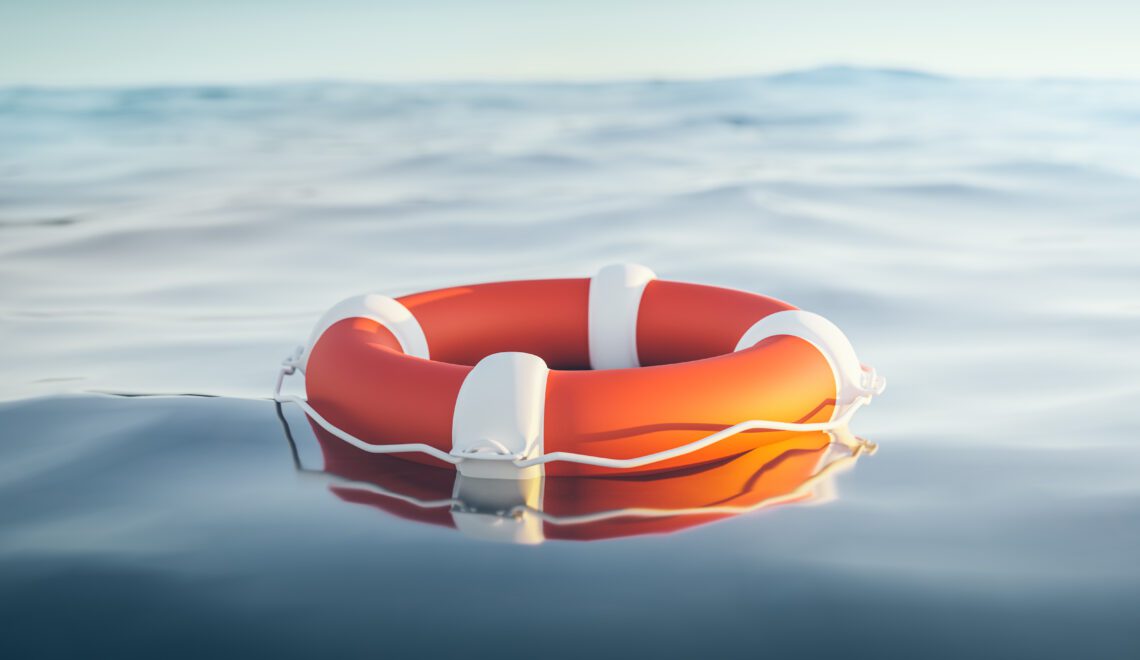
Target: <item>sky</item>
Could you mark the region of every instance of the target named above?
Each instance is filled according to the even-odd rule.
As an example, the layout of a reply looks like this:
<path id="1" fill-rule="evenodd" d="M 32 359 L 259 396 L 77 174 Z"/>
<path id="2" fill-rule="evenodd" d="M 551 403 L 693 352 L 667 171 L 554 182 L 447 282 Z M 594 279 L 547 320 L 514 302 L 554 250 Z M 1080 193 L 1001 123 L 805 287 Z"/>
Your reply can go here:
<path id="1" fill-rule="evenodd" d="M 554 80 L 727 77 L 833 65 L 910 68 L 945 74 L 996 77 L 1140 78 L 1140 0 L 1025 1 L 967 0 L 940 2 L 881 0 L 696 0 L 692 2 L 628 0 L 409 0 L 402 2 L 375 0 L 0 0 L 0 84 L 89 85 L 212 83 L 329 79 L 393 81 L 537 79 Z"/>

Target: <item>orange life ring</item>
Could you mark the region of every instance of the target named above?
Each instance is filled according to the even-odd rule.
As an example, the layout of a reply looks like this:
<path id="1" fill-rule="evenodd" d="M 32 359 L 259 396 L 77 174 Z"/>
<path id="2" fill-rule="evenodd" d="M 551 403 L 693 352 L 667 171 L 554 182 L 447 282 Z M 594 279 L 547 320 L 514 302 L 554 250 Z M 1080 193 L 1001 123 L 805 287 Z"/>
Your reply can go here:
<path id="1" fill-rule="evenodd" d="M 619 265 L 605 268 L 592 278 L 519 281 L 452 287 L 393 299 L 374 294 L 349 299 L 332 308 L 317 325 L 310 341 L 286 367 L 304 371 L 309 412 L 339 436 L 366 450 L 405 452 L 408 459 L 434 464 L 452 463 L 469 476 L 518 478 L 669 470 L 737 456 L 785 431 L 832 429 L 883 388 L 883 381 L 859 363 L 845 336 L 831 322 L 775 299 L 741 291 L 658 279 L 641 266 Z"/>

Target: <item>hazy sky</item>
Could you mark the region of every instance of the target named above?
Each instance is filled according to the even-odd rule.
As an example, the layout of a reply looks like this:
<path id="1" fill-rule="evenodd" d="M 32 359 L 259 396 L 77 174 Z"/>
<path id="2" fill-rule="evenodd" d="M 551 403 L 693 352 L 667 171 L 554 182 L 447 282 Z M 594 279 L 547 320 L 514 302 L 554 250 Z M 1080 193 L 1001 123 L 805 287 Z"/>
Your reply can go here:
<path id="1" fill-rule="evenodd" d="M 1025 1 L 971 0 L 936 2 L 881 0 L 790 0 L 600 1 L 424 0 L 400 2 L 353 0 L 0 0 L 0 84 L 93 84 L 248 81 L 326 78 L 393 80 L 528 78 L 553 79 L 730 76 L 838 63 L 917 68 L 947 73 L 995 76 L 1083 76 L 1140 78 L 1140 0 Z"/>

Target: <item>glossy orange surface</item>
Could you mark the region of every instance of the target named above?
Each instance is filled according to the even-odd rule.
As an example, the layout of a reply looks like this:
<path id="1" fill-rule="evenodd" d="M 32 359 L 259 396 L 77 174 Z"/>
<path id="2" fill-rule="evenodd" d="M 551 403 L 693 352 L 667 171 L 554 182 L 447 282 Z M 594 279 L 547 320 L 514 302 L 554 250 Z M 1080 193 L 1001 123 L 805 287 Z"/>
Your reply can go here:
<path id="1" fill-rule="evenodd" d="M 446 451 L 450 451 L 452 417 L 458 391 L 471 367 L 423 359 L 402 354 L 392 333 L 378 323 L 363 319 L 345 319 L 331 326 L 321 337 L 313 348 L 306 371 L 306 388 L 310 404 L 334 425 L 363 440 L 378 443 L 422 442 Z M 404 454 L 407 459 L 439 465 L 444 464 L 421 453 Z"/>
<path id="2" fill-rule="evenodd" d="M 587 319 L 589 279 L 566 279 L 498 283 L 439 290 L 401 298 L 423 327 L 432 360 L 403 355 L 394 336 L 380 324 L 364 319 L 348 319 L 332 325 L 314 345 L 305 377 L 310 403 L 333 424 L 370 443 L 425 443 L 449 452 L 456 396 L 473 363 L 500 350 L 539 354 L 551 367 L 547 383 L 544 429 L 545 452 L 562 451 L 617 458 L 629 458 L 671 449 L 751 418 L 795 423 L 826 421 L 833 414 L 835 382 L 826 359 L 806 341 L 786 336 L 770 338 L 749 349 L 733 352 L 736 342 L 752 322 L 790 305 L 741 291 L 670 282 L 651 282 L 646 290 L 637 328 L 642 355 L 657 365 L 631 369 L 588 371 Z M 760 430 L 743 433 L 692 454 L 622 472 L 660 472 L 739 455 L 789 434 Z M 611 475 L 615 470 L 555 461 L 546 466 L 548 476 Z M 431 464 L 443 464 L 421 454 L 408 453 L 404 458 Z"/>
<path id="3" fill-rule="evenodd" d="M 618 458 L 629 458 L 662 451 L 693 441 L 744 420 L 759 419 L 789 422 L 812 422 L 830 419 L 836 393 L 831 369 L 820 353 L 806 341 L 791 337 L 775 337 L 744 351 L 697 361 L 633 369 L 573 372 L 551 371 L 548 380 L 545 419 L 545 452 L 564 451 Z M 633 470 L 651 472 L 701 463 L 738 454 L 784 434 L 759 430 L 742 433 L 693 453 Z M 615 470 L 578 464 L 555 462 L 547 465 L 548 475 L 607 474 Z"/>
<path id="4" fill-rule="evenodd" d="M 519 281 L 481 284 L 444 289 L 409 295 L 398 299 L 416 317 L 424 331 L 432 359 L 456 364 L 473 365 L 488 355 L 499 352 L 525 352 L 539 356 L 553 369 L 585 369 L 589 367 L 588 328 L 587 314 L 589 294 L 589 280 L 580 278 Z"/>
<path id="5" fill-rule="evenodd" d="M 639 360 L 642 367 L 702 359 L 731 353 L 742 336 L 756 321 L 773 313 L 796 308 L 781 301 L 749 292 L 704 285 L 655 279 L 647 284 L 642 297 L 638 315 L 637 338 Z"/>

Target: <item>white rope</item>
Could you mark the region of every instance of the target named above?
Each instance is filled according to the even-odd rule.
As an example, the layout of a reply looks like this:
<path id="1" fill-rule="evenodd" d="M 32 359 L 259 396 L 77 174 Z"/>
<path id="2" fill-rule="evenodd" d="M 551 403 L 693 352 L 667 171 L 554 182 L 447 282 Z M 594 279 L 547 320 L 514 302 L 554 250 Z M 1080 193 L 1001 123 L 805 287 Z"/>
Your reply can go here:
<path id="1" fill-rule="evenodd" d="M 801 432 L 831 431 L 847 425 L 857 410 L 871 401 L 873 395 L 880 393 L 885 386 L 885 381 L 868 369 L 871 385 L 863 390 L 863 394 L 853 400 L 842 415 L 828 422 L 800 423 L 765 420 L 747 420 L 678 447 L 634 458 L 619 459 L 569 452 L 553 452 L 529 459 L 509 459 L 505 456 L 480 457 L 479 460 L 509 460 L 516 467 L 523 468 L 559 461 L 618 469 L 636 468 L 687 455 L 743 432 L 754 430 L 767 430 Z M 295 372 L 299 362 L 299 353 L 295 353 L 282 363 L 274 393 L 274 401 L 295 403 L 326 431 L 347 443 L 365 452 L 379 454 L 421 452 L 453 465 L 463 462 L 465 456 L 456 456 L 424 443 L 385 444 L 372 444 L 353 436 L 325 419 L 303 397 L 281 393 L 285 378 Z"/>
<path id="2" fill-rule="evenodd" d="M 366 442 L 342 430 L 326 420 L 303 398 L 295 395 L 278 395 L 274 396 L 276 401 L 295 403 L 321 427 L 336 437 L 361 450 L 369 453 L 378 454 L 419 452 L 427 454 L 451 464 L 458 464 L 463 458 L 450 455 L 446 452 L 427 444 L 421 443 L 388 444 L 379 445 Z"/>
<path id="3" fill-rule="evenodd" d="M 828 431 L 847 425 L 856 410 L 870 401 L 870 396 L 863 396 L 855 400 L 843 415 L 829 422 L 813 423 L 793 423 L 763 420 L 748 420 L 729 427 L 700 439 L 668 450 L 629 459 L 617 459 L 567 452 L 554 452 L 531 459 L 511 461 L 518 467 L 522 468 L 554 461 L 564 461 L 610 468 L 624 469 L 640 467 L 686 455 L 712 445 L 737 434 L 751 430 L 775 430 L 799 432 Z"/>

